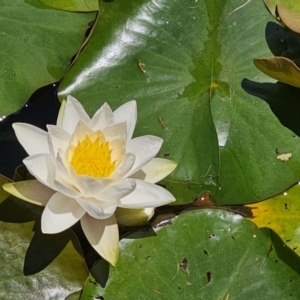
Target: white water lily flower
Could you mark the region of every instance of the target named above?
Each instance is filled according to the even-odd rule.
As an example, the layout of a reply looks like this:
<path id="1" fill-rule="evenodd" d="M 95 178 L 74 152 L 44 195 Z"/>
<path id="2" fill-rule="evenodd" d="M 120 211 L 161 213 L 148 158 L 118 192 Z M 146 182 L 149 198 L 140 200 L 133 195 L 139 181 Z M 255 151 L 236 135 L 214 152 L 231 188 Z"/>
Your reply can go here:
<path id="1" fill-rule="evenodd" d="M 121 106 L 113 112 L 106 102 L 90 119 L 82 106 L 75 98 L 68 96 L 67 101 L 62 104 L 56 125 L 47 125 L 48 133 L 27 123 L 17 123 L 13 125 L 17 138 L 29 155 L 23 162 L 29 171 L 37 179 L 23 182 L 10 183 L 3 186 L 5 190 L 24 200 L 45 206 L 42 216 L 41 226 L 43 233 L 53 234 L 66 230 L 80 220 L 82 228 L 89 242 L 101 256 L 113 265 L 117 263 L 119 248 L 119 239 L 118 228 L 115 213 L 117 207 L 125 209 L 118 216 L 123 220 L 133 222 L 134 215 L 130 215 L 127 219 L 121 216 L 128 209 L 136 209 L 140 212 L 146 208 L 151 208 L 167 204 L 175 200 L 172 194 L 165 189 L 155 184 L 174 170 L 176 163 L 167 159 L 154 158 L 161 147 L 163 140 L 158 137 L 149 135 L 132 138 L 137 119 L 136 102 L 130 101 Z M 139 213 L 137 219 L 141 215 L 145 220 L 145 214 Z"/>

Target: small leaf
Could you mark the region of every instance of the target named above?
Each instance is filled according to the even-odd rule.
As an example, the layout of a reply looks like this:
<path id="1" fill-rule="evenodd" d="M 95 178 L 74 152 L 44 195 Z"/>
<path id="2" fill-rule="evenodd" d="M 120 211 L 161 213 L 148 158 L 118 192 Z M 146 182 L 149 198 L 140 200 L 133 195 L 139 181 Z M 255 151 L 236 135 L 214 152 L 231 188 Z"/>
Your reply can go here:
<path id="1" fill-rule="evenodd" d="M 297 33 L 300 33 L 300 13 L 295 12 L 288 9 L 281 5 L 277 5 L 276 9 L 281 22 L 287 27 L 291 30 Z"/>
<path id="2" fill-rule="evenodd" d="M 262 59 L 254 59 L 254 63 L 257 68 L 269 76 L 279 81 L 296 87 L 300 87 L 300 70 L 294 62 L 284 57 L 272 57 L 274 58 Z"/>
<path id="3" fill-rule="evenodd" d="M 278 5 L 282 5 L 291 10 L 295 12 L 299 12 L 300 14 L 300 3 L 299 1 L 283 0 L 264 0 L 265 5 L 273 16 L 276 17 L 276 6 Z"/>

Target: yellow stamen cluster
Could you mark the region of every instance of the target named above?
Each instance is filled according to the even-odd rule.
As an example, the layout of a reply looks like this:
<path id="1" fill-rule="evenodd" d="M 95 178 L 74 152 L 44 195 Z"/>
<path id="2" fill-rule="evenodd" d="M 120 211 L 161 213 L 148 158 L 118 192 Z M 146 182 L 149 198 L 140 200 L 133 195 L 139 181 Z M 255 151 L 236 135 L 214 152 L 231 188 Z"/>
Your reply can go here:
<path id="1" fill-rule="evenodd" d="M 77 146 L 72 149 L 72 154 L 70 159 L 70 163 L 73 168 L 78 175 L 88 175 L 94 178 L 107 177 L 114 171 L 115 167 L 115 161 L 112 161 L 111 154 L 112 150 L 110 149 L 109 142 L 106 141 L 101 132 L 94 141 L 87 135 L 83 140 L 78 142 Z"/>

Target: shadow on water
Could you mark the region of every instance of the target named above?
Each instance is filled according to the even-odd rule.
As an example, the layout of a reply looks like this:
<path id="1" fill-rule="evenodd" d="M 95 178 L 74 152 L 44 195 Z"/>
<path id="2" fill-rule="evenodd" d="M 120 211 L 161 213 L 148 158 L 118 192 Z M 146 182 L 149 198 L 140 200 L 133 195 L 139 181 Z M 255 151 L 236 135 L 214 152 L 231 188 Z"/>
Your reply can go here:
<path id="1" fill-rule="evenodd" d="M 27 103 L 18 111 L 4 118 L 0 123 L 0 173 L 10 178 L 12 178 L 16 167 L 21 164 L 23 159 L 28 155 L 17 140 L 12 127 L 12 124 L 16 122 L 25 122 L 36 126 L 46 131 L 46 124 L 55 124 L 57 117 L 60 105 L 56 95 L 58 84 L 52 84 L 41 88 L 34 92 Z"/>

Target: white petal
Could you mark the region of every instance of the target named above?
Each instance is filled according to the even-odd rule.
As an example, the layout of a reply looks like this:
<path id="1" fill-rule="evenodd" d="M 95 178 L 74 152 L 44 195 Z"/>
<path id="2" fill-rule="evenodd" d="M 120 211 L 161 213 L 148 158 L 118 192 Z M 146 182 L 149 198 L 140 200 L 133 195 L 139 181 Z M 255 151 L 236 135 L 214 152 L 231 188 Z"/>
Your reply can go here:
<path id="1" fill-rule="evenodd" d="M 70 171 L 72 168 L 67 161 L 65 157 L 65 155 L 61 149 L 59 149 L 56 158 L 55 162 L 56 166 L 56 173 L 58 172 L 67 183 L 72 184 L 73 184 L 73 180 L 71 176 L 70 175 Z"/>
<path id="2" fill-rule="evenodd" d="M 42 232 L 51 234 L 54 233 L 58 233 L 63 231 L 69 228 L 77 222 L 86 213 L 84 209 L 76 202 L 76 200 L 65 196 L 58 192 L 57 191 L 50 199 L 46 206 L 42 215 Z"/>
<path id="3" fill-rule="evenodd" d="M 164 141 L 160 138 L 155 136 L 146 135 L 148 136 L 143 136 L 135 138 L 129 141 L 126 146 L 126 153 L 132 153 L 135 155 L 136 159 L 135 158 L 135 163 L 131 170 L 127 176 L 129 176 L 133 174 L 145 165 L 153 158 L 154 158 L 160 149 L 163 142 Z"/>
<path id="4" fill-rule="evenodd" d="M 112 161 L 116 161 L 117 163 L 118 164 L 122 159 L 125 153 L 126 144 L 124 139 L 115 139 L 109 143 L 109 146 L 112 151 L 111 153 L 111 157 Z"/>
<path id="5" fill-rule="evenodd" d="M 133 100 L 124 104 L 118 108 L 113 112 L 115 122 L 126 121 L 127 125 L 127 140 L 131 140 L 134 131 L 137 119 L 137 107 L 136 102 L 137 101 Z"/>
<path id="6" fill-rule="evenodd" d="M 127 127 L 126 122 L 121 122 L 119 123 L 115 123 L 109 126 L 105 127 L 102 131 L 106 139 L 106 140 L 110 141 L 116 139 L 120 139 L 127 140 Z"/>
<path id="7" fill-rule="evenodd" d="M 107 126 L 113 123 L 114 120 L 112 111 L 110 107 L 107 103 L 104 103 L 97 111 L 94 115 L 91 120 L 88 124 L 94 131 L 103 129 Z"/>
<path id="8" fill-rule="evenodd" d="M 69 144 L 75 146 L 75 148 L 80 140 L 81 142 L 84 138 L 85 140 L 86 135 L 90 135 L 89 136 L 93 134 L 93 131 L 84 121 L 80 120 L 77 125 L 69 142 Z"/>
<path id="9" fill-rule="evenodd" d="M 127 208 L 131 208 L 136 209 L 140 208 L 155 207 L 161 206 L 169 203 L 175 201 L 175 199 L 173 195 L 165 189 L 157 185 L 153 184 L 140 180 L 136 179 L 136 187 L 134 191 L 125 197 L 120 200 L 118 207 Z"/>
<path id="10" fill-rule="evenodd" d="M 59 149 L 60 149 L 64 152 L 67 150 L 71 136 L 64 130 L 61 128 L 57 126 L 51 125 L 47 125 L 47 127 L 49 135 L 49 145 L 50 151 L 54 159 L 57 155 Z"/>
<path id="11" fill-rule="evenodd" d="M 51 158 L 51 154 L 38 154 L 27 157 L 23 161 L 24 165 L 26 166 L 28 170 L 32 175 L 36 177 L 36 179 L 45 185 L 53 189 L 55 189 L 54 185 L 54 181 L 55 167 Z"/>
<path id="12" fill-rule="evenodd" d="M 21 199 L 34 204 L 42 206 L 45 206 L 51 197 L 56 191 L 53 190 L 44 185 L 38 181 L 36 180 L 24 180 L 26 181 L 21 181 L 12 183 L 8 183 L 3 185 L 3 189 L 9 193 Z"/>
<path id="13" fill-rule="evenodd" d="M 118 207 L 115 213 L 116 219 L 117 219 L 117 223 L 124 226 L 141 226 L 145 224 L 151 219 L 154 214 L 154 208 L 135 209 L 131 209 L 121 208 Z"/>
<path id="14" fill-rule="evenodd" d="M 15 123 L 12 125 L 15 132 L 18 140 L 29 155 L 42 154 L 42 153 L 46 154 L 51 152 L 49 152 L 48 139 L 48 133 L 32 125 L 24 123 Z"/>
<path id="15" fill-rule="evenodd" d="M 133 192 L 136 186 L 135 180 L 131 179 L 127 179 L 115 185 L 106 189 L 100 193 L 98 194 L 93 195 L 93 197 L 99 200 L 115 203 L 116 203 L 122 198 Z"/>
<path id="16" fill-rule="evenodd" d="M 74 169 L 69 163 L 65 156 L 66 156 L 60 149 L 59 151 L 56 160 L 56 164 L 57 170 L 56 170 L 68 184 L 72 185 L 77 190 L 80 192 L 83 190 L 91 188 L 93 184 L 89 179 L 93 179 L 92 177 L 85 175 L 77 175 L 77 174 Z M 109 184 L 111 181 L 110 179 Z"/>
<path id="17" fill-rule="evenodd" d="M 68 197 L 72 198 L 79 197 L 80 195 L 79 191 L 71 184 L 70 184 L 66 181 L 64 179 L 60 174 L 59 172 L 56 172 L 54 181 L 55 189 L 62 194 Z"/>
<path id="18" fill-rule="evenodd" d="M 96 219 L 104 219 L 108 218 L 113 215 L 115 211 L 117 206 L 116 202 L 113 203 L 112 201 L 107 202 L 99 201 L 95 199 L 91 198 L 76 198 L 77 202 L 82 206 L 89 215 Z"/>
<path id="19" fill-rule="evenodd" d="M 132 175 L 131 174 L 131 178 L 134 178 L 143 180 L 151 183 L 155 183 L 161 180 L 167 176 L 177 167 L 177 163 L 173 161 L 161 158 L 154 158 L 145 165 L 138 171 Z"/>
<path id="20" fill-rule="evenodd" d="M 128 174 L 134 164 L 135 160 L 135 155 L 131 153 L 126 153 L 123 157 L 119 164 L 116 168 L 114 172 L 109 177 L 115 180 L 123 178 L 126 174 Z"/>
<path id="21" fill-rule="evenodd" d="M 84 197 L 91 197 L 91 196 L 99 193 L 103 190 L 114 184 L 115 184 L 115 180 L 110 179 L 106 178 L 93 178 L 89 176 L 85 175 L 77 175 L 73 168 L 68 169 L 72 183 L 80 192 Z"/>
<path id="22" fill-rule="evenodd" d="M 67 102 L 64 111 L 62 121 L 62 128 L 66 131 L 71 135 L 72 135 L 79 121 L 82 120 L 87 123 L 91 120 L 90 119 L 83 107 L 79 102 L 78 100 L 71 96 L 67 96 Z"/>
<path id="23" fill-rule="evenodd" d="M 93 218 L 86 214 L 81 220 L 81 225 L 84 232 L 89 242 L 98 253 L 107 261 L 112 265 L 115 266 L 117 262 L 119 254 L 119 236 L 118 227 L 114 214 L 109 218 L 102 220 L 98 220 Z"/>

